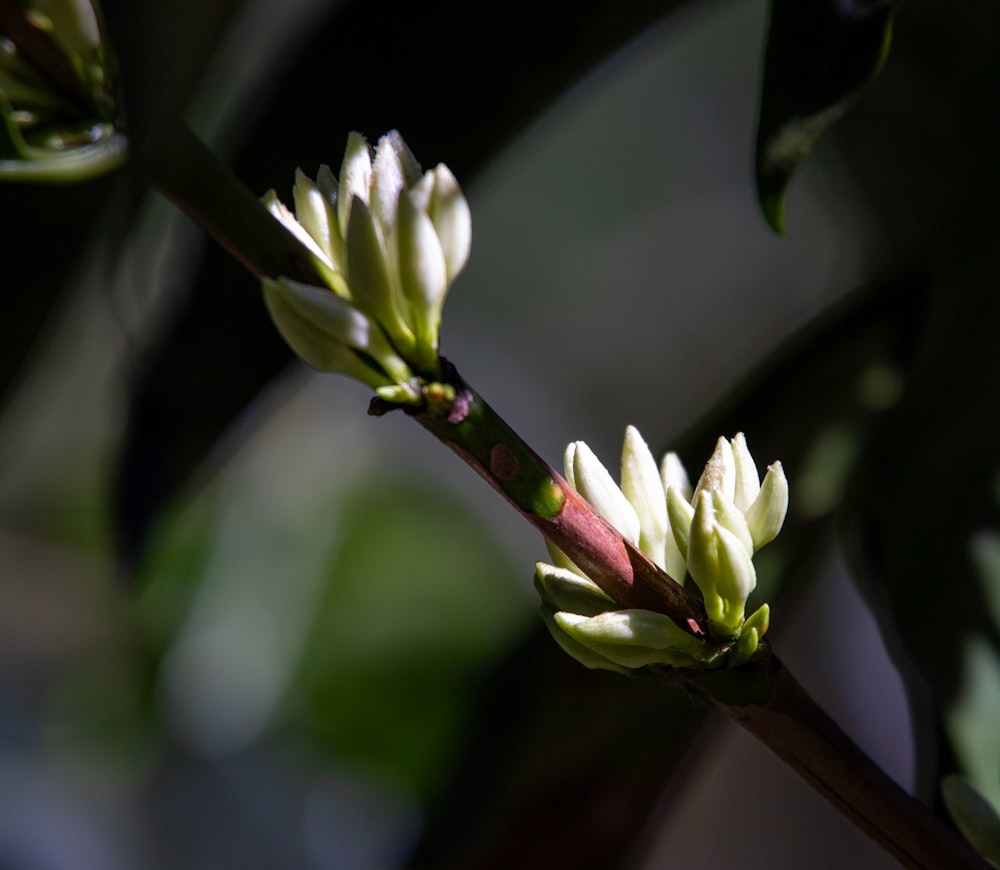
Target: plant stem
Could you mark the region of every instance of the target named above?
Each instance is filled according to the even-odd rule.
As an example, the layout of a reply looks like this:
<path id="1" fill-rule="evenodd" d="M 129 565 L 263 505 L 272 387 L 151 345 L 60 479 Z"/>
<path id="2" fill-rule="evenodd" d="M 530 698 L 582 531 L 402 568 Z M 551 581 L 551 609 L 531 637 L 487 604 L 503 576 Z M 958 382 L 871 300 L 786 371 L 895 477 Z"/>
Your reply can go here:
<path id="1" fill-rule="evenodd" d="M 704 697 L 765 744 L 850 819 L 907 866 L 924 870 L 989 867 L 968 845 L 877 767 L 806 693 L 764 643 L 762 658 L 746 666 L 703 671 L 663 670 L 663 677 Z M 454 451 L 620 605 L 663 612 L 692 634 L 707 637 L 707 619 L 700 599 L 671 579 L 617 532 L 515 433 L 508 424 L 462 380 L 454 367 L 442 360 L 443 380 L 456 389 L 455 402 L 403 410 Z M 180 124 L 140 161 L 150 180 L 214 237 L 256 276 L 288 276 L 319 284 L 308 253 L 186 128 Z M 375 400 L 369 413 L 378 414 L 400 407 Z"/>
<path id="2" fill-rule="evenodd" d="M 704 697 L 765 745 L 840 811 L 905 866 L 921 870 L 988 869 L 988 865 L 964 839 L 937 819 L 924 804 L 907 793 L 865 754 L 799 684 L 777 656 L 771 655 L 763 665 L 756 663 L 748 667 L 686 673 L 681 681 L 686 687 Z"/>
<path id="3" fill-rule="evenodd" d="M 600 516 L 573 488 L 538 456 L 482 398 L 468 387 L 451 365 L 444 360 L 445 380 L 455 387 L 458 398 L 448 414 L 426 411 L 413 414 L 418 422 L 459 455 L 512 504 L 520 513 L 622 606 L 654 610 L 670 615 L 678 624 L 697 636 L 707 636 L 707 618 L 698 597 L 671 579 Z"/>
<path id="4" fill-rule="evenodd" d="M 907 866 L 921 870 L 947 870 L 988 867 L 968 844 L 934 817 L 926 807 L 902 789 L 872 761 L 799 685 L 784 664 L 765 647 L 763 658 L 747 666 L 703 671 L 663 671 L 665 677 L 704 697 L 768 747 L 866 833 Z M 420 424 L 460 456 L 621 606 L 661 611 L 694 634 L 704 634 L 707 623 L 701 603 L 691 592 L 673 581 L 611 527 L 466 384 L 450 364 L 445 364 L 446 377 L 459 395 L 450 413 L 410 412 Z M 375 403 L 375 413 L 385 410 Z"/>
<path id="5" fill-rule="evenodd" d="M 151 183 L 207 232 L 257 278 L 283 276 L 323 286 L 324 281 L 313 267 L 311 254 L 273 217 L 256 197 L 234 176 L 229 168 L 195 136 L 183 122 L 177 120 L 158 129 L 154 137 L 136 147 L 135 161 Z"/>

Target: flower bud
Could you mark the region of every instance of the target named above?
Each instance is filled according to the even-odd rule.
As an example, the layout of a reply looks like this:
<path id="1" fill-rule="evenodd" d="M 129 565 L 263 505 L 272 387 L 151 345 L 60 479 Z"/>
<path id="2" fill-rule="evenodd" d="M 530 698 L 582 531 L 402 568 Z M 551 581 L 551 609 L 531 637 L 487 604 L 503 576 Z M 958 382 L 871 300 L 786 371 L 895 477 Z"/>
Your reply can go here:
<path id="1" fill-rule="evenodd" d="M 734 456 L 731 444 L 725 438 L 719 437 L 712 455 L 708 461 L 696 486 L 692 499 L 693 505 L 701 490 L 717 490 L 723 493 L 725 497 L 731 501 L 734 497 L 736 477 Z"/>
<path id="2" fill-rule="evenodd" d="M 672 487 L 676 488 L 681 496 L 685 499 L 690 499 L 692 495 L 692 489 L 688 475 L 678 455 L 674 452 L 667 452 L 661 462 L 660 471 L 663 488 L 665 492 Z"/>
<path id="3" fill-rule="evenodd" d="M 734 503 L 724 498 L 718 490 L 712 492 L 712 506 L 715 512 L 715 519 L 721 526 L 733 534 L 743 546 L 748 557 L 752 557 L 754 550 L 753 541 L 746 518 Z"/>
<path id="4" fill-rule="evenodd" d="M 621 533 L 623 537 L 638 547 L 640 535 L 640 522 L 635 510 L 618 487 L 607 470 L 585 442 L 579 441 L 572 445 L 572 452 L 568 447 L 566 457 L 566 473 L 572 485 L 595 509 L 598 513 Z"/>
<path id="5" fill-rule="evenodd" d="M 345 274 L 352 298 L 358 308 L 372 317 L 382 325 L 401 353 L 409 357 L 416 343 L 413 334 L 401 316 L 399 303 L 393 290 L 385 252 L 376 223 L 366 203 L 356 196 L 350 210 L 344 255 Z"/>
<path id="6" fill-rule="evenodd" d="M 349 135 L 340 171 L 337 210 L 338 208 L 338 220 L 341 236 L 346 239 L 348 234 L 348 226 L 354 198 L 359 198 L 368 206 L 372 171 L 370 150 L 368 144 L 360 134 L 352 131 Z"/>
<path id="7" fill-rule="evenodd" d="M 630 669 L 639 668 L 653 664 L 665 664 L 677 666 L 688 666 L 698 662 L 697 655 L 703 652 L 703 646 L 696 638 L 681 629 L 666 616 L 652 611 L 638 609 L 607 612 L 591 617 L 565 612 L 556 612 L 553 617 L 556 625 L 572 639 L 617 664 Z"/>
<path id="8" fill-rule="evenodd" d="M 615 608 L 615 602 L 594 583 L 587 578 L 575 572 L 538 561 L 536 567 L 535 586 L 542 600 L 551 605 L 557 610 L 588 616 L 593 616 Z"/>
<path id="9" fill-rule="evenodd" d="M 754 550 L 758 550 L 777 536 L 783 524 L 787 511 L 789 500 L 788 484 L 781 462 L 776 462 L 769 466 L 757 496 L 746 512 L 747 525 L 753 540 Z"/>
<path id="10" fill-rule="evenodd" d="M 453 174 L 444 164 L 439 164 L 434 170 L 434 186 L 429 208 L 429 214 L 438 236 L 445 259 L 449 284 L 461 271 L 467 262 L 471 247 L 471 213 L 467 202 Z"/>
<path id="11" fill-rule="evenodd" d="M 666 492 L 668 513 L 671 531 L 679 551 L 686 560 L 689 546 L 690 529 L 694 513 L 694 509 L 681 494 L 677 488 L 671 486 Z"/>
<path id="12" fill-rule="evenodd" d="M 448 285 L 447 268 L 440 242 L 432 222 L 427 213 L 419 208 L 412 193 L 405 190 L 400 193 L 397 216 L 396 237 L 399 273 L 403 297 L 409 302 L 412 325 L 419 349 L 431 365 L 436 361 L 438 336 L 443 305 Z"/>
<path id="13" fill-rule="evenodd" d="M 569 635 L 560 627 L 555 618 L 558 612 L 549 606 L 542 606 L 541 613 L 543 620 L 553 638 L 566 653 L 585 667 L 592 669 L 609 670 L 627 676 L 630 672 L 628 668 L 618 664 L 598 653 Z"/>
<path id="14" fill-rule="evenodd" d="M 710 620 L 728 631 L 737 631 L 743 620 L 746 599 L 756 584 L 755 570 L 751 558 L 739 537 L 718 522 L 711 493 L 704 490 L 697 494 L 688 547 L 688 569 L 703 595 L 706 611 Z"/>
<path id="15" fill-rule="evenodd" d="M 307 177 L 301 170 L 297 168 L 293 190 L 293 200 L 295 207 L 295 217 L 291 219 L 297 222 L 316 243 L 323 253 L 327 261 L 335 271 L 343 271 L 343 265 L 339 261 L 342 244 L 336 215 L 332 202 L 323 195 L 318 184 Z M 287 220 L 282 222 L 288 226 Z"/>
<path id="16" fill-rule="evenodd" d="M 747 447 L 744 434 L 740 432 L 730 441 L 734 458 L 735 482 L 733 502 L 740 511 L 746 511 L 757 496 L 760 488 L 759 474 L 755 463 Z"/>
<path id="17" fill-rule="evenodd" d="M 640 531 L 639 546 L 660 568 L 665 568 L 665 553 L 668 530 L 668 519 L 665 493 L 656 463 L 646 443 L 636 428 L 630 425 L 626 430 L 621 460 L 622 478 L 621 491 L 634 509 L 639 519 Z"/>
<path id="18" fill-rule="evenodd" d="M 422 175 L 420 166 L 399 133 L 394 130 L 380 138 L 376 148 L 371 177 L 370 208 L 386 235 L 396 225 L 398 202 L 401 191 L 417 183 Z"/>
<path id="19" fill-rule="evenodd" d="M 337 371 L 376 387 L 408 383 L 412 377 L 410 370 L 388 343 L 377 325 L 368 317 L 328 290 L 282 278 L 276 281 L 265 278 L 262 283 L 267 307 L 280 333 L 293 350 L 309 365 L 321 371 Z M 373 365 L 354 351 L 360 351 L 378 365 Z"/>
<path id="20" fill-rule="evenodd" d="M 332 262 L 320 245 L 277 196 L 273 189 L 266 192 L 261 200 L 266 209 L 309 251 L 313 258 L 313 263 L 319 273 L 326 281 L 328 286 L 339 296 L 345 299 L 349 296 L 346 283 L 341 275 L 334 270 Z"/>

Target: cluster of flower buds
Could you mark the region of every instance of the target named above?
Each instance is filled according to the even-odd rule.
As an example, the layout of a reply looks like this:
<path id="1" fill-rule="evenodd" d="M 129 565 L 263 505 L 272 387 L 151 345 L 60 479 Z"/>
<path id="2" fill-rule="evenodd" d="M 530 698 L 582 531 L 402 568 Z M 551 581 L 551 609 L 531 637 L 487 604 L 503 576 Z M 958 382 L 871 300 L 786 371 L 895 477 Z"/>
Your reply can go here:
<path id="1" fill-rule="evenodd" d="M 745 619 L 746 601 L 757 584 L 752 555 L 779 533 L 788 507 L 788 484 L 779 461 L 770 465 L 762 481 L 741 433 L 730 441 L 721 437 L 694 489 L 677 455 L 669 452 L 658 466 L 637 429 L 628 427 L 622 453 L 620 486 L 584 442 L 570 444 L 564 457 L 567 481 L 616 529 L 679 584 L 689 575 L 702 593 L 712 638 L 697 638 L 673 623 L 667 616 L 646 610 L 622 609 L 549 541 L 548 546 L 554 564 L 537 563 L 536 581 L 547 626 L 564 649 L 587 666 L 623 671 L 654 664 L 693 667 L 709 666 L 733 648 L 743 657 L 752 655 L 768 627 L 769 611 L 766 604 Z"/>
<path id="2" fill-rule="evenodd" d="M 327 283 L 321 288 L 284 278 L 263 280 L 265 299 L 275 324 L 292 349 L 315 369 L 343 373 L 369 384 L 385 400 L 415 404 L 421 400 L 417 376 L 434 377 L 438 370 L 438 335 L 443 304 L 449 286 L 467 262 L 471 240 L 470 209 L 453 175 L 443 163 L 424 173 L 398 132 L 394 131 L 382 137 L 373 153 L 361 134 L 350 133 L 338 181 L 327 166 L 321 167 L 315 181 L 298 171 L 293 191 L 294 215 L 271 190 L 264 196 L 264 204 L 311 252 L 316 270 Z"/>
<path id="3" fill-rule="evenodd" d="M 115 100 L 114 64 L 103 33 L 97 6 L 92 0 L 21 0 L 0 4 L 0 180 L 58 182 L 80 180 L 106 172 L 120 165 L 126 157 L 126 138 L 119 130 L 119 110 Z"/>

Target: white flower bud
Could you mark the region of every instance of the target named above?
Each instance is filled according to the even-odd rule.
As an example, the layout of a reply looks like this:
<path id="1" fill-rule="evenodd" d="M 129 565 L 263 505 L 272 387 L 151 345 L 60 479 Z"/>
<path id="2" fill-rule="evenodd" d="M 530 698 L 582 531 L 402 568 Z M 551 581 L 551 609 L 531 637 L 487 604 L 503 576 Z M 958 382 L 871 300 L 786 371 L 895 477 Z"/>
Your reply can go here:
<path id="1" fill-rule="evenodd" d="M 544 563 L 537 562 L 535 584 L 540 597 L 558 610 L 589 616 L 593 616 L 615 608 L 615 602 L 594 583 L 587 578 L 575 572 Z"/>
<path id="2" fill-rule="evenodd" d="M 357 307 L 380 322 L 403 355 L 410 355 L 415 345 L 415 337 L 400 315 L 400 307 L 392 286 L 383 244 L 374 220 L 366 204 L 360 198 L 355 198 L 351 209 L 346 238 L 344 262 L 346 275 L 353 299 Z"/>
<path id="3" fill-rule="evenodd" d="M 304 245 L 315 258 L 316 263 L 327 278 L 333 271 L 333 264 L 322 248 L 302 224 L 297 220 L 295 216 L 281 201 L 273 189 L 266 192 L 261 199 L 262 203 L 271 214 L 275 218 Z M 342 279 L 339 283 L 340 289 L 333 288 L 340 296 L 342 288 L 346 293 L 346 288 Z"/>
<path id="4" fill-rule="evenodd" d="M 735 632 L 743 622 L 747 599 L 756 586 L 756 572 L 751 558 L 742 542 L 736 536 L 721 526 L 717 526 L 716 531 L 718 542 L 719 572 L 716 578 L 716 589 L 723 602 L 723 613 L 720 621 Z"/>
<path id="5" fill-rule="evenodd" d="M 338 220 L 341 236 L 347 239 L 348 231 L 348 224 L 352 208 L 352 201 L 356 197 L 362 200 L 367 206 L 369 202 L 372 168 L 369 145 L 359 133 L 352 131 L 349 135 L 339 177 L 338 207 Z"/>
<path id="6" fill-rule="evenodd" d="M 789 501 L 788 483 L 781 462 L 776 462 L 768 467 L 758 495 L 746 512 L 747 523 L 753 540 L 755 552 L 774 539 L 780 531 L 786 515 Z"/>
<path id="7" fill-rule="evenodd" d="M 581 664 L 591 669 L 609 670 L 624 675 L 629 675 L 629 669 L 612 661 L 606 657 L 596 652 L 572 637 L 563 630 L 555 619 L 557 612 L 550 606 L 542 606 L 541 613 L 543 620 L 553 638 L 566 653 Z"/>
<path id="8" fill-rule="evenodd" d="M 583 441 L 577 441 L 572 457 L 572 483 L 577 490 L 594 508 L 601 516 L 617 529 L 622 536 L 638 547 L 640 537 L 640 523 L 635 510 L 615 483 L 610 474 L 597 457 Z M 567 468 L 567 476 L 571 474 Z"/>
<path id="9" fill-rule="evenodd" d="M 760 488 L 759 474 L 755 463 L 747 447 L 744 434 L 740 432 L 732 439 L 731 444 L 734 459 L 735 471 L 735 484 L 733 500 L 738 509 L 745 512 L 757 496 Z"/>
<path id="10" fill-rule="evenodd" d="M 591 617 L 568 612 L 558 612 L 553 615 L 556 625 L 572 638 L 594 652 L 624 667 L 632 669 L 654 664 L 689 665 L 702 650 L 700 642 L 675 624 L 665 615 L 651 611 L 638 609 L 607 612 Z"/>
<path id="11" fill-rule="evenodd" d="M 453 174 L 444 164 L 439 164 L 434 171 L 434 187 L 428 212 L 437 233 L 446 262 L 448 281 L 452 282 L 465 266 L 471 249 L 471 213 L 467 202 Z"/>
<path id="12" fill-rule="evenodd" d="M 377 388 L 395 383 L 406 383 L 413 375 L 388 343 L 378 326 L 364 314 L 326 288 L 320 288 L 282 278 L 276 281 L 265 278 L 262 283 L 266 304 L 279 331 L 290 346 L 307 364 L 321 371 L 339 371 Z M 361 351 L 381 366 L 382 371 L 365 363 L 355 350 Z"/>
<path id="13" fill-rule="evenodd" d="M 668 520 L 665 493 L 656 463 L 646 443 L 635 427 L 629 425 L 626 430 L 621 462 L 622 479 L 621 490 L 634 509 L 639 519 L 640 530 L 639 547 L 658 567 L 665 568 L 665 552 L 668 529 Z"/>
<path id="14" fill-rule="evenodd" d="M 671 532 L 679 551 L 686 559 L 689 546 L 690 529 L 694 513 L 694 508 L 682 495 L 677 488 L 671 486 L 667 491 L 667 506 Z"/>
<path id="15" fill-rule="evenodd" d="M 754 550 L 754 543 L 745 517 L 732 501 L 728 501 L 719 491 L 712 491 L 712 505 L 714 509 L 716 521 L 724 528 L 736 536 L 745 549 L 748 557 L 752 557 Z"/>
<path id="16" fill-rule="evenodd" d="M 706 490 L 719 490 L 728 500 L 733 500 L 736 480 L 734 455 L 731 444 L 725 438 L 719 437 L 712 455 L 707 463 L 697 484 L 692 499 L 692 505 L 696 502 L 699 492 Z"/>
<path id="17" fill-rule="evenodd" d="M 371 177 L 370 206 L 371 210 L 387 236 L 396 223 L 399 196 L 401 191 L 417 183 L 421 175 L 420 166 L 398 132 L 394 130 L 381 138 L 376 148 Z"/>
<path id="18" fill-rule="evenodd" d="M 706 611 L 711 621 L 733 631 L 737 630 L 742 622 L 746 599 L 756 584 L 755 568 L 745 546 L 739 537 L 719 523 L 716 516 L 713 495 L 708 491 L 704 490 L 697 494 L 688 547 L 688 569 L 703 595 Z"/>
<path id="19" fill-rule="evenodd" d="M 409 303 L 413 330 L 419 347 L 432 363 L 436 358 L 438 334 L 445 295 L 448 287 L 447 268 L 440 242 L 430 217 L 418 207 L 411 192 L 404 189 L 399 196 L 396 231 L 399 273 L 403 296 Z"/>
<path id="20" fill-rule="evenodd" d="M 337 269 L 340 251 L 340 235 L 336 215 L 329 201 L 322 193 L 317 183 L 308 178 L 301 170 L 297 168 L 293 190 L 293 199 L 295 207 L 295 219 L 306 231 L 321 249 L 331 267 Z"/>
<path id="21" fill-rule="evenodd" d="M 690 500 L 693 494 L 688 475 L 678 455 L 674 452 L 668 452 L 663 457 L 660 467 L 660 471 L 664 492 L 673 486 L 683 498 Z"/>

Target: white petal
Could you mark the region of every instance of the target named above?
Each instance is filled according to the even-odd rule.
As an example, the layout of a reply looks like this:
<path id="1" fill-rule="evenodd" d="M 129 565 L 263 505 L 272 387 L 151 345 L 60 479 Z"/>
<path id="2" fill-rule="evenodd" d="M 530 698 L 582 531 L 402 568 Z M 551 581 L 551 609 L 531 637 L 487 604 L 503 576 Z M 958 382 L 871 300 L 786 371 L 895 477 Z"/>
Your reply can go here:
<path id="1" fill-rule="evenodd" d="M 692 500 L 692 504 L 696 500 L 699 492 L 703 490 L 720 490 L 729 500 L 733 500 L 735 492 L 735 462 L 731 445 L 725 438 L 719 437 L 712 455 L 708 461 L 698 482 Z"/>
<path id="2" fill-rule="evenodd" d="M 788 483 L 781 462 L 775 462 L 768 468 L 758 496 L 746 512 L 746 518 L 756 551 L 774 539 L 780 531 L 786 515 L 789 501 Z"/>
<path id="3" fill-rule="evenodd" d="M 434 184 L 429 213 L 437 232 L 446 261 L 449 283 L 459 274 L 467 262 L 471 246 L 471 213 L 467 202 L 454 176 L 444 164 L 439 164 L 434 171 Z"/>
<path id="4" fill-rule="evenodd" d="M 661 568 L 665 568 L 665 550 L 668 521 L 665 493 L 656 463 L 646 443 L 636 428 L 630 425 L 626 430 L 621 462 L 622 481 L 621 490 L 637 513 L 640 525 L 640 549 Z"/>
<path id="5" fill-rule="evenodd" d="M 580 441 L 576 443 L 574 459 L 574 475 L 576 489 L 593 507 L 627 539 L 638 547 L 640 528 L 638 516 L 607 470 L 596 456 L 584 442 Z"/>
<path id="6" fill-rule="evenodd" d="M 367 205 L 369 201 L 372 169 L 369 145 L 358 132 L 350 132 L 340 172 L 338 199 L 338 222 L 342 238 L 347 238 L 348 224 L 353 198 L 358 197 Z"/>
<path id="7" fill-rule="evenodd" d="M 757 467 L 747 447 L 744 434 L 740 432 L 734 437 L 731 442 L 735 468 L 735 484 L 733 500 L 737 508 L 742 511 L 746 511 L 757 496 L 760 489 L 760 482 Z"/>
<path id="8" fill-rule="evenodd" d="M 297 168 L 293 190 L 296 218 L 299 223 L 317 243 L 332 266 L 339 260 L 339 243 L 335 254 L 334 248 L 335 242 L 339 242 L 339 231 L 336 227 L 336 216 L 328 200 L 322 193 L 317 183 L 308 178 L 301 170 Z"/>
<path id="9" fill-rule="evenodd" d="M 385 232 L 395 224 L 399 194 L 403 189 L 417 182 L 420 176 L 420 167 L 397 131 L 392 131 L 380 139 L 375 151 L 375 158 L 372 170 L 370 208 Z"/>
<path id="10" fill-rule="evenodd" d="M 410 304 L 413 330 L 419 343 L 427 349 L 436 351 L 441 314 L 447 287 L 447 268 L 439 240 L 429 216 L 415 205 L 409 191 L 402 191 L 399 200 L 396 237 L 400 280 L 403 295 Z"/>
<path id="11" fill-rule="evenodd" d="M 675 487 L 683 498 L 690 500 L 692 496 L 692 489 L 688 475 L 678 455 L 674 452 L 667 452 L 661 462 L 660 471 L 664 492 L 671 487 Z"/>

